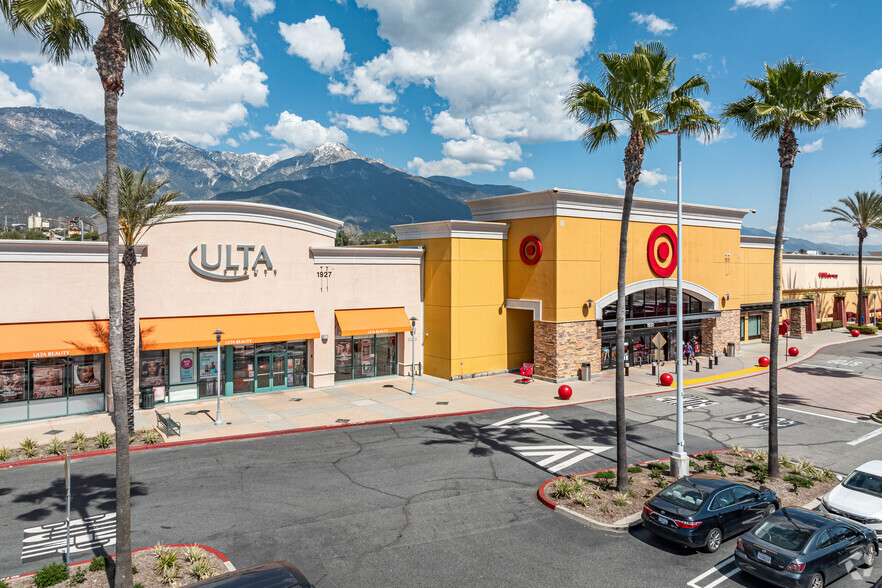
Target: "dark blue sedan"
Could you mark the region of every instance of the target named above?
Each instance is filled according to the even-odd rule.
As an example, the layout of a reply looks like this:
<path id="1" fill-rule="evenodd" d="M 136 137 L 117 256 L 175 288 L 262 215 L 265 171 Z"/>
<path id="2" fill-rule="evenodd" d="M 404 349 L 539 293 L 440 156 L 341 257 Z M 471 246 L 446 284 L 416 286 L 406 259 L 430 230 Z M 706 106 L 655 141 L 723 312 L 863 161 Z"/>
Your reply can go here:
<path id="1" fill-rule="evenodd" d="M 878 552 L 875 534 L 871 529 L 843 517 L 797 508 L 788 507 L 776 512 L 738 540 L 735 553 L 735 561 L 741 570 L 778 586 L 820 588 L 860 566 L 872 567 Z"/>
<path id="2" fill-rule="evenodd" d="M 644 505 L 642 519 L 644 527 L 658 536 L 690 548 L 703 548 L 711 553 L 717 551 L 725 538 L 739 534 L 753 527 L 780 506 L 779 497 L 771 490 L 763 487 L 759 489 L 710 474 L 698 474 L 680 479 L 664 489 Z"/>

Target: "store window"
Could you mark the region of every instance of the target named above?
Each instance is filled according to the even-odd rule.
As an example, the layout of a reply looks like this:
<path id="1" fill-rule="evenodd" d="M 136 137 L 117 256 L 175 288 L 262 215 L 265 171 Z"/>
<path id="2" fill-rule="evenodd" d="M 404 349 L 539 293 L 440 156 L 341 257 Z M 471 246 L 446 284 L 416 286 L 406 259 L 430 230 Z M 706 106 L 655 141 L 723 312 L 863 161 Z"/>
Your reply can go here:
<path id="1" fill-rule="evenodd" d="M 255 372 L 254 365 L 254 345 L 239 345 L 233 347 L 233 390 L 234 394 L 249 393 L 254 391 Z"/>
<path id="2" fill-rule="evenodd" d="M 747 339 L 750 340 L 761 339 L 761 327 L 762 315 L 751 315 L 747 317 Z"/>
<path id="3" fill-rule="evenodd" d="M 220 374 L 220 384 L 223 388 L 224 382 L 222 363 L 223 357 L 223 347 L 219 358 L 216 348 L 202 348 L 198 350 L 198 362 L 199 370 L 198 393 L 198 398 L 215 397 L 218 395 L 218 374 Z"/>
<path id="4" fill-rule="evenodd" d="M 363 335 L 351 337 L 337 337 L 335 341 L 335 381 L 341 381 L 395 374 L 397 373 L 397 335 Z"/>
<path id="5" fill-rule="evenodd" d="M 0 422 L 6 422 L 94 412 L 104 410 L 104 355 L 84 355 L 71 357 L 0 361 Z"/>

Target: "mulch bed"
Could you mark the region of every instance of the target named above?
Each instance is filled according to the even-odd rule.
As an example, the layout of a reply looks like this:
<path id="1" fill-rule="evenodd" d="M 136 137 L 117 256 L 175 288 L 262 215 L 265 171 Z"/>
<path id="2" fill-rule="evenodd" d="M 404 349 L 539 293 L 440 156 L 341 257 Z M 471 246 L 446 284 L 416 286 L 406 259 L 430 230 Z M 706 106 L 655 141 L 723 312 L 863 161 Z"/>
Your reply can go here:
<path id="1" fill-rule="evenodd" d="M 88 437 L 85 443 L 78 446 L 70 439 L 61 439 L 61 455 L 67 454 L 74 455 L 91 452 L 115 449 L 115 431 L 111 430 L 106 432 L 110 437 L 111 441 L 109 446 L 104 448 L 99 447 L 94 437 Z M 60 454 L 50 452 L 47 444 L 36 446 L 36 453 L 29 458 L 20 446 L 7 447 L 8 453 L 5 460 L 0 459 L 0 469 L 5 464 L 39 459 L 56 456 Z M 157 434 L 156 440 L 152 443 L 145 442 L 144 435 L 149 431 L 157 433 L 154 429 L 139 429 L 134 432 L 134 440 L 130 443 L 130 447 L 162 444 L 164 440 L 162 434 Z"/>
<path id="2" fill-rule="evenodd" d="M 189 546 L 183 547 L 166 547 L 170 551 L 175 551 L 177 556 L 179 576 L 173 585 L 166 582 L 156 570 L 157 559 L 152 548 L 132 553 L 133 564 L 137 571 L 133 576 L 134 586 L 146 588 L 169 588 L 169 586 L 185 586 L 199 580 L 190 571 L 192 564 L 186 559 L 186 552 Z M 85 579 L 80 583 L 72 584 L 70 580 L 64 580 L 54 586 L 61 588 L 109 588 L 113 586 L 114 560 L 107 557 L 109 562 L 105 570 L 89 571 L 90 562 L 70 567 L 72 578 L 78 569 L 86 569 Z M 201 550 L 210 564 L 215 576 L 228 572 L 223 562 L 216 554 L 208 550 Z M 34 588 L 35 584 L 33 575 L 7 580 L 8 588 Z"/>
<path id="3" fill-rule="evenodd" d="M 640 472 L 630 473 L 631 491 L 625 498 L 625 505 L 617 505 L 614 501 L 618 493 L 614 490 L 615 478 L 610 481 L 613 487 L 606 486 L 593 474 L 569 477 L 570 481 L 579 477 L 585 488 L 568 498 L 557 495 L 555 481 L 545 485 L 544 494 L 549 501 L 600 522 L 612 523 L 641 512 L 644 503 L 666 486 L 677 479 L 669 475 L 668 462 L 663 460 L 664 469 L 653 475 L 653 470 L 643 465 Z M 723 476 L 734 481 L 744 482 L 756 488 L 760 486 L 753 472 L 741 469 L 755 464 L 750 459 L 751 453 L 747 452 L 737 455 L 730 451 L 725 451 L 691 456 L 690 474 L 705 473 Z M 784 506 L 801 506 L 815 498 L 822 497 L 839 482 L 836 478 L 824 480 L 813 480 L 812 488 L 799 488 L 795 491 L 792 484 L 781 479 L 769 479 L 761 483 L 776 492 Z M 780 469 L 782 478 L 794 472 L 783 464 Z M 712 455 L 714 460 L 708 458 Z"/>

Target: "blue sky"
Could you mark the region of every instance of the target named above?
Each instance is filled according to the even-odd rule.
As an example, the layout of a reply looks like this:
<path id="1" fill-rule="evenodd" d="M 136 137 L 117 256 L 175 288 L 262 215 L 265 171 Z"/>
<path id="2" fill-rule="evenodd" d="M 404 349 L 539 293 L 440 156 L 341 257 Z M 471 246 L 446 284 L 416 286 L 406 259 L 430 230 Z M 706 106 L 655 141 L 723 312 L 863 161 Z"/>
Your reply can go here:
<path id="1" fill-rule="evenodd" d="M 807 60 L 811 67 L 844 74 L 835 91 L 856 94 L 868 108 L 865 117 L 798 137 L 802 149 L 793 172 L 787 219 L 789 236 L 853 245 L 855 232 L 847 226 L 831 225 L 823 209 L 857 190 L 880 190 L 880 162 L 869 155 L 882 139 L 882 53 L 876 49 L 882 4 L 872 0 L 829 2 L 802 0 L 700 0 L 679 2 L 560 0 L 216 0 L 202 13 L 218 47 L 218 63 L 211 68 L 166 49 L 149 78 L 128 74 L 126 91 L 120 102 L 120 124 L 134 130 L 162 131 L 203 147 L 287 157 L 327 141 L 341 141 L 357 152 L 419 175 L 449 174 L 476 183 L 513 184 L 529 190 L 557 187 L 622 194 L 624 140 L 588 155 L 577 140 L 582 128 L 565 117 L 560 99 L 575 81 L 598 79 L 597 51 L 629 51 L 637 41 L 660 40 L 678 60 L 678 80 L 700 72 L 709 81 L 708 109 L 718 115 L 723 105 L 747 95 L 743 78 L 762 75 L 763 65 L 788 57 Z M 691 139 L 684 142 L 683 187 L 685 201 L 758 209 L 744 224 L 768 229 L 775 225 L 780 174 L 775 142 L 758 143 L 732 125 L 710 145 Z M 92 55 L 82 55 L 63 67 L 48 64 L 34 41 L 0 30 L 0 106 L 33 105 L 68 109 L 102 122 L 102 100 Z M 672 200 L 676 197 L 676 140 L 670 136 L 647 153 L 637 195 Z M 874 232 L 868 243 L 882 246 L 882 233 Z"/>

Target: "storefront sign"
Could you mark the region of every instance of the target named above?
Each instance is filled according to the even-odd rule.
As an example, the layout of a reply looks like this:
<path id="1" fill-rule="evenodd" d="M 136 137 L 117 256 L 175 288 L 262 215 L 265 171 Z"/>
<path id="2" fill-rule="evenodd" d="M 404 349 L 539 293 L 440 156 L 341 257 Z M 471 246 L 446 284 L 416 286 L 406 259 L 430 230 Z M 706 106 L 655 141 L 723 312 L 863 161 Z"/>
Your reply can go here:
<path id="1" fill-rule="evenodd" d="M 226 281 L 240 281 L 248 279 L 252 273 L 257 276 L 258 265 L 263 264 L 265 270 L 273 270 L 273 265 L 264 245 L 260 247 L 254 261 L 250 263 L 251 254 L 258 248 L 254 245 L 217 245 L 216 254 L 213 247 L 209 248 L 205 243 L 192 248 L 189 257 L 189 264 L 191 269 L 200 276 L 213 280 Z M 201 253 L 199 266 L 193 259 L 198 249 Z M 209 262 L 208 256 L 214 258 Z"/>
<path id="2" fill-rule="evenodd" d="M 542 251 L 542 245 L 540 240 L 534 236 L 528 236 L 523 239 L 520 245 L 520 257 L 524 264 L 529 265 L 535 265 L 541 259 Z"/>
<path id="3" fill-rule="evenodd" d="M 838 278 L 838 274 L 832 274 L 825 272 L 818 272 L 818 277 L 822 279 L 834 279 Z"/>
<path id="4" fill-rule="evenodd" d="M 660 277 L 668 277 L 672 275 L 677 266 L 677 237 L 672 228 L 665 225 L 661 225 L 654 228 L 649 237 L 647 247 L 647 255 L 649 264 L 653 272 Z"/>
<path id="5" fill-rule="evenodd" d="M 191 352 L 182 352 L 180 356 L 180 380 L 183 382 L 192 382 L 194 378 L 194 354 Z"/>

